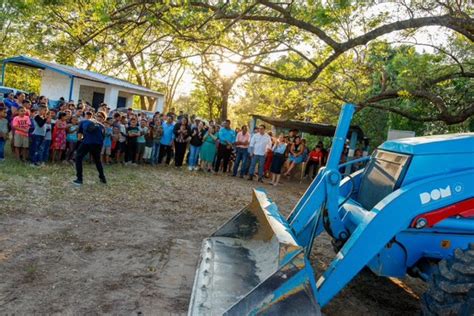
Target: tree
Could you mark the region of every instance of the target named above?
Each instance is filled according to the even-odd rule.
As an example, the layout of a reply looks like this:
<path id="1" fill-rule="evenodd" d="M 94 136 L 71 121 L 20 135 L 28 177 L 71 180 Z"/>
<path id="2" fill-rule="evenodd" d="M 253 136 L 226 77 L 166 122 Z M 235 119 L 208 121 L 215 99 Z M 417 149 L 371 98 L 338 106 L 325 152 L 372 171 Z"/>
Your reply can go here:
<path id="1" fill-rule="evenodd" d="M 447 87 L 466 85 L 470 87 L 472 78 L 464 64 L 472 57 L 458 55 L 434 44 L 424 43 L 455 57 L 442 60 L 448 66 L 438 73 L 439 67 L 433 67 L 432 74 L 442 74 L 429 82 L 420 82 L 408 87 L 399 86 L 392 81 L 385 91 L 370 90 L 372 80 L 365 75 L 371 69 L 383 75 L 385 71 L 367 62 L 366 53 L 376 41 L 386 40 L 388 34 L 397 34 L 396 41 L 408 41 L 418 28 L 435 27 L 472 49 L 474 30 L 473 8 L 468 1 L 452 1 L 444 0 L 382 2 L 366 1 L 324 1 L 320 0 L 279 2 L 263 0 L 247 1 L 134 1 L 126 2 L 115 0 L 105 2 L 95 0 L 86 2 L 52 2 L 27 4 L 28 12 L 42 12 L 28 21 L 28 27 L 38 26 L 47 33 L 42 44 L 47 52 L 59 53 L 57 58 L 73 64 L 78 56 L 66 52 L 78 52 L 79 59 L 87 65 L 105 64 L 117 51 L 109 44 L 126 37 L 126 50 L 136 57 L 143 53 L 143 62 L 139 56 L 134 62 L 144 64 L 137 67 L 145 83 L 156 76 L 146 72 L 155 61 L 161 64 L 178 61 L 192 56 L 213 55 L 217 49 L 226 59 L 231 55 L 234 61 L 251 72 L 309 86 L 312 91 L 330 91 L 333 95 L 323 93 L 327 100 L 307 101 L 305 110 L 323 104 L 329 106 L 343 99 L 422 121 L 440 121 L 451 125 L 470 118 L 473 112 L 468 93 L 452 90 L 463 98 L 462 107 L 456 108 L 451 96 L 443 94 Z M 111 70 L 122 69 L 128 71 L 123 58 L 117 58 Z M 152 59 L 150 48 L 163 46 L 158 59 Z M 420 105 L 399 107 L 397 103 L 389 100 L 401 100 L 413 105 L 415 98 Z M 429 105 L 429 109 L 420 116 L 422 105 Z M 364 79 L 362 83 L 355 80 L 360 74 Z M 465 71 L 456 68 L 461 64 Z M 366 95 L 369 90 L 375 94 Z"/>
<path id="2" fill-rule="evenodd" d="M 358 96 L 367 96 L 363 93 L 349 93 L 352 98 L 348 99 L 341 95 L 337 86 L 346 86 L 347 70 L 343 69 L 339 77 L 332 70 L 347 61 L 345 57 L 361 59 L 359 55 L 364 55 L 364 46 L 384 35 L 397 31 L 407 31 L 400 37 L 408 37 L 411 30 L 429 26 L 439 26 L 457 33 L 464 43 L 472 47 L 474 36 L 474 21 L 472 17 L 473 10 L 466 1 L 455 2 L 445 1 L 413 2 L 410 6 L 403 2 L 397 3 L 400 10 L 404 9 L 408 18 L 404 19 L 385 12 L 369 17 L 363 13 L 376 6 L 371 2 L 351 2 L 347 1 L 325 2 L 319 1 L 279 3 L 261 0 L 253 2 L 211 4 L 200 1 L 192 2 L 193 5 L 211 12 L 217 21 L 226 20 L 231 25 L 250 22 L 259 30 L 274 26 L 282 32 L 274 41 L 282 44 L 267 52 L 269 55 L 285 46 L 293 58 L 297 58 L 305 71 L 294 72 L 292 67 L 283 67 L 278 63 L 269 63 L 262 64 L 243 62 L 252 72 L 267 75 L 288 81 L 314 83 L 318 89 L 322 86 L 333 92 L 333 97 L 339 100 L 352 101 L 359 100 L 359 106 L 369 106 L 399 114 L 410 119 L 426 122 L 431 121 L 441 121 L 447 124 L 456 124 L 464 121 L 474 114 L 474 105 L 466 94 L 461 92 L 460 97 L 466 97 L 464 105 L 453 111 L 454 107 L 446 104 L 447 100 L 440 96 L 445 84 L 456 80 L 469 89 L 472 76 L 469 71 L 453 71 L 453 67 L 444 70 L 442 76 L 420 83 L 410 89 L 386 90 L 365 100 L 360 100 Z M 423 105 L 429 104 L 430 114 L 421 115 L 412 107 L 382 106 L 379 102 L 391 99 L 401 99 L 416 98 L 421 100 Z M 326 83 L 323 77 L 329 73 L 333 83 Z M 216 26 L 208 23 L 209 30 Z M 452 64 L 460 63 L 455 60 L 451 60 Z M 285 25 L 284 31 L 279 27 Z M 355 85 L 363 86 L 354 81 Z"/>
<path id="3" fill-rule="evenodd" d="M 139 11 L 129 15 L 120 8 L 121 1 L 105 3 L 102 1 L 95 0 L 84 2 L 21 2 L 1 3 L 11 14 L 15 12 L 16 16 L 7 15 L 3 21 L 3 15 L 0 15 L 0 22 L 7 26 L 21 20 L 23 22 L 13 28 L 21 35 L 17 38 L 24 38 L 30 29 L 36 37 L 30 41 L 22 41 L 22 49 L 12 51 L 9 55 L 24 53 L 64 64 L 81 67 L 125 79 L 151 89 L 166 90 L 165 109 L 170 107 L 178 85 L 184 73 L 184 65 L 178 57 L 183 48 L 174 45 L 173 38 L 169 36 L 166 29 L 151 27 L 149 20 L 154 19 L 149 15 Z M 156 100 L 140 96 L 140 107 L 145 110 L 152 110 Z M 4 32 L 13 40 L 16 32 Z"/>
<path id="4" fill-rule="evenodd" d="M 202 55 L 200 63 L 194 71 L 195 78 L 200 81 L 201 85 L 209 96 L 211 101 L 213 93 L 217 92 L 219 96 L 218 99 L 217 111 L 221 122 L 228 118 L 228 108 L 229 98 L 231 95 L 231 91 L 237 80 L 247 73 L 247 69 L 236 69 L 234 73 L 223 74 L 221 68 L 223 64 L 225 65 L 224 57 L 220 56 L 212 61 L 208 55 Z M 213 101 L 208 102 L 209 110 L 209 115 L 212 120 L 215 97 Z"/>
<path id="5" fill-rule="evenodd" d="M 363 128 L 376 146 L 385 139 L 388 128 L 415 130 L 417 135 L 465 131 L 469 129 L 468 123 L 459 124 L 464 119 L 448 123 L 446 118 L 438 118 L 441 112 L 423 94 L 419 97 L 411 95 L 408 91 L 426 91 L 440 99 L 449 114 L 449 119 L 454 119 L 471 108 L 474 100 L 472 82 L 468 77 L 473 64 L 469 52 L 455 52 L 455 44 L 451 42 L 450 51 L 418 53 L 413 47 L 401 45 L 396 46 L 380 41 L 371 44 L 363 54 L 348 54 L 338 59 L 323 72 L 318 80 L 311 84 L 283 80 L 266 75 L 252 75 L 244 85 L 245 97 L 239 102 L 239 109 L 236 113 L 238 118 L 242 122 L 248 121 L 249 113 L 335 124 L 340 105 L 345 102 L 358 104 L 358 110 L 354 122 Z M 304 66 L 290 56 L 282 57 L 271 64 L 272 67 L 286 71 L 304 71 Z M 385 96 L 378 101 L 375 99 L 391 90 L 404 91 L 391 97 Z M 451 64 L 452 55 L 458 60 L 459 64 Z M 464 75 L 450 75 L 460 72 L 462 68 Z M 439 78 L 447 79 L 440 82 Z M 405 118 L 414 115 L 412 119 Z"/>
<path id="6" fill-rule="evenodd" d="M 254 72 L 274 76 L 281 79 L 293 81 L 314 82 L 326 67 L 345 53 L 359 46 L 364 45 L 382 36 L 393 32 L 419 28 L 429 26 L 441 26 L 464 35 L 469 41 L 474 41 L 474 20 L 471 16 L 474 9 L 470 6 L 468 1 L 462 1 L 451 4 L 451 1 L 431 1 L 415 2 L 409 7 L 404 1 L 398 4 L 401 9 L 405 8 L 408 19 L 388 20 L 396 17 L 383 12 L 370 18 L 361 13 L 374 7 L 374 2 L 364 2 L 336 1 L 332 2 L 318 1 L 279 3 L 265 0 L 234 3 L 224 2 L 214 5 L 206 1 L 191 1 L 192 5 L 206 10 L 212 14 L 216 20 L 230 20 L 232 26 L 243 21 L 251 21 L 255 23 L 255 27 L 264 28 L 270 26 L 284 25 L 287 29 L 295 29 L 308 36 L 302 37 L 310 44 L 314 44 L 317 51 L 306 54 L 296 49 L 293 36 L 294 32 L 287 32 L 287 36 L 279 39 L 282 43 L 300 53 L 301 59 L 311 65 L 310 76 L 295 76 L 291 74 L 286 74 L 270 67 L 262 67 Z M 356 29 L 364 30 L 363 34 L 357 34 Z M 437 15 L 432 13 L 440 12 L 444 13 Z M 316 60 L 323 55 L 320 61 Z"/>
<path id="7" fill-rule="evenodd" d="M 190 97 L 193 107 L 193 111 L 187 113 L 192 113 L 204 118 L 206 118 L 210 120 L 214 120 L 221 117 L 221 112 L 222 96 L 221 92 L 217 89 L 216 85 L 211 82 L 205 78 L 199 79 L 199 74 L 196 81 L 195 79 L 196 87 L 191 93 Z"/>

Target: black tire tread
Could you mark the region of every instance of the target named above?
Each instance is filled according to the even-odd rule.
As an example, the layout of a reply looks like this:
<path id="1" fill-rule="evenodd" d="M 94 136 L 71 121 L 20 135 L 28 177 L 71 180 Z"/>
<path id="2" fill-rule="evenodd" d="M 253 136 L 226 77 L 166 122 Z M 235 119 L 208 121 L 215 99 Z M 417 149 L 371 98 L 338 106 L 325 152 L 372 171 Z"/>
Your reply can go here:
<path id="1" fill-rule="evenodd" d="M 435 268 L 428 284 L 428 289 L 423 295 L 421 301 L 421 310 L 423 315 L 436 316 L 467 315 L 474 315 L 474 242 L 466 250 L 456 249 L 452 258 L 441 260 Z"/>

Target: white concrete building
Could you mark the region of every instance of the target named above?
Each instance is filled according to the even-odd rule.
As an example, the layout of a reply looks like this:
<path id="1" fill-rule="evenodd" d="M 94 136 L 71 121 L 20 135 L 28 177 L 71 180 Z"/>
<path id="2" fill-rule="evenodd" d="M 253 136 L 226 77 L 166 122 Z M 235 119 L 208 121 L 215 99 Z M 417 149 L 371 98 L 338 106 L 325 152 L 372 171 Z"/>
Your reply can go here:
<path id="1" fill-rule="evenodd" d="M 111 109 L 125 107 L 132 107 L 134 96 L 143 96 L 152 98 L 155 105 L 153 111 L 163 111 L 164 101 L 164 94 L 123 80 L 94 72 L 41 60 L 35 58 L 24 56 L 18 56 L 2 60 L 2 86 L 4 82 L 6 64 L 16 64 L 16 65 L 41 69 L 41 89 L 40 94 L 47 96 L 50 100 L 50 105 L 57 103 L 62 96 L 66 101 L 72 100 L 76 102 L 79 100 L 90 102 L 93 106 L 97 106 L 104 101 Z"/>

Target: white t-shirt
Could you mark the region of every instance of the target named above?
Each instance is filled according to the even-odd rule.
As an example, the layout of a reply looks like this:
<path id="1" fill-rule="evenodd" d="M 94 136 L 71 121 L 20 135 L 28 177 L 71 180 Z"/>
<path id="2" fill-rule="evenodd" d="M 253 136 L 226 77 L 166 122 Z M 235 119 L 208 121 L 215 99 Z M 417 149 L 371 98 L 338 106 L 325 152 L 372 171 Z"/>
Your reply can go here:
<path id="1" fill-rule="evenodd" d="M 126 140 L 126 136 L 125 136 L 127 133 L 126 126 L 124 124 L 120 124 L 119 129 L 120 127 L 120 131 L 119 142 L 125 142 Z"/>
<path id="2" fill-rule="evenodd" d="M 252 136 L 249 147 L 251 148 L 251 154 L 256 155 L 264 156 L 266 154 L 267 150 L 271 148 L 272 143 L 271 141 L 271 137 L 266 133 L 263 134 L 257 133 Z"/>

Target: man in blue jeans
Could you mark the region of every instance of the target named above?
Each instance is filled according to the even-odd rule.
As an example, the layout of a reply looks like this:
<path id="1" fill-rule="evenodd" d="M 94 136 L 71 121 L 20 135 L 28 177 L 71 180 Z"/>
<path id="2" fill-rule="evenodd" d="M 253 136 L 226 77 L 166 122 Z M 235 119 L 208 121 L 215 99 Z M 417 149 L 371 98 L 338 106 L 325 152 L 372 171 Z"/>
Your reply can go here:
<path id="1" fill-rule="evenodd" d="M 236 146 L 236 158 L 233 169 L 233 177 L 237 176 L 238 169 L 241 162 L 240 173 L 240 178 L 243 178 L 247 168 L 247 161 L 249 153 L 248 154 L 248 149 L 250 141 L 250 133 L 248 133 L 248 128 L 244 125 L 241 130 L 237 135 L 235 144 Z"/>
<path id="2" fill-rule="evenodd" d="M 174 132 L 173 134 L 175 123 L 173 122 L 174 118 L 172 113 L 168 113 L 166 121 L 162 123 L 162 128 L 163 132 L 161 137 L 158 162 L 160 165 L 166 155 L 166 165 L 170 164 L 173 153 L 174 139 Z"/>
<path id="3" fill-rule="evenodd" d="M 255 167 L 258 162 L 258 181 L 263 183 L 263 173 L 264 169 L 265 157 L 267 150 L 271 148 L 272 144 L 271 138 L 265 131 L 265 125 L 259 125 L 259 132 L 253 135 L 250 142 L 249 149 L 250 154 L 251 158 L 251 162 L 249 172 L 249 176 L 248 180 L 252 181 L 255 174 Z"/>

